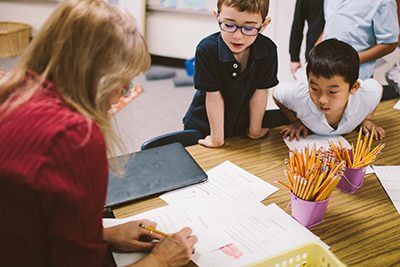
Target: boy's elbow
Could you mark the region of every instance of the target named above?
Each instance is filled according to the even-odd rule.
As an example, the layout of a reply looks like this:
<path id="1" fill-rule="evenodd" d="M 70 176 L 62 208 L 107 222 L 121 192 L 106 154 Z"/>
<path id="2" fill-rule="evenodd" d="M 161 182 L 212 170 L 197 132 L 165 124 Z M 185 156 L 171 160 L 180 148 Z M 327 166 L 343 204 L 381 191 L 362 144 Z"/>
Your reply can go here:
<path id="1" fill-rule="evenodd" d="M 397 43 L 390 43 L 392 44 L 387 44 L 383 45 L 383 47 L 382 52 L 385 54 L 381 56 L 383 56 L 387 55 L 391 53 L 396 49 L 397 45 Z"/>
<path id="2" fill-rule="evenodd" d="M 280 102 L 273 96 L 272 98 L 275 104 L 279 106 Z"/>
<path id="3" fill-rule="evenodd" d="M 281 108 L 283 107 L 286 108 L 282 103 L 273 96 L 273 98 L 272 96 L 273 100 L 278 107 Z"/>
<path id="4" fill-rule="evenodd" d="M 397 47 L 397 43 L 392 43 L 394 44 L 390 44 L 388 47 L 388 54 L 393 52 L 396 48 Z"/>
<path id="5" fill-rule="evenodd" d="M 221 91 L 208 91 L 210 92 L 206 92 L 206 101 L 211 101 L 215 103 L 216 102 L 222 102 L 222 104 L 224 100 L 221 93 L 219 92 Z"/>

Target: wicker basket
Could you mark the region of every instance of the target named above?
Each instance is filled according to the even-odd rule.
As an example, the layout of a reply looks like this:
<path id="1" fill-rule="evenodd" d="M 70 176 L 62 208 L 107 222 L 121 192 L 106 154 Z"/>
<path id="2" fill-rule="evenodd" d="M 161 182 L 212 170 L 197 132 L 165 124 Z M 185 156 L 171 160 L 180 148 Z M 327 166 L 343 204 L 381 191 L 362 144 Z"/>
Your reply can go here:
<path id="1" fill-rule="evenodd" d="M 31 26 L 22 23 L 10 22 L 0 22 L 0 58 L 11 57 L 15 57 L 21 54 L 24 48 L 29 44 L 29 40 L 31 32 Z"/>
<path id="2" fill-rule="evenodd" d="M 296 248 L 289 251 L 284 252 L 271 258 L 263 260 L 257 263 L 253 264 L 247 267 L 346 267 L 346 265 L 339 261 L 332 252 L 328 249 L 324 247 L 319 243 L 313 243 L 313 242 Z"/>

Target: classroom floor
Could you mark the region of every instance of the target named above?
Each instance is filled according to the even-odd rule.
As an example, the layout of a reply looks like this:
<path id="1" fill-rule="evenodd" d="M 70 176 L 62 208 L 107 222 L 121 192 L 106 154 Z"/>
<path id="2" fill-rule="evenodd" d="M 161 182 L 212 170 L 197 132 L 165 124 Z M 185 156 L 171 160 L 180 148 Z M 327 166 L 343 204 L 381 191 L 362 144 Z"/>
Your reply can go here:
<path id="1" fill-rule="evenodd" d="M 141 75 L 134 80 L 134 83 L 143 87 L 144 92 L 114 116 L 113 122 L 114 128 L 117 132 L 122 142 L 124 148 L 116 147 L 116 154 L 119 155 L 134 152 L 139 150 L 142 143 L 151 138 L 170 132 L 183 129 L 182 119 L 190 103 L 195 91 L 193 86 L 175 87 L 174 83 L 172 78 L 168 79 L 150 81 L 146 80 L 145 75 Z M 378 80 L 384 85 L 386 85 L 385 73 L 400 57 L 400 50 L 398 47 L 394 52 L 379 61 L 374 76 Z M 15 63 L 15 59 L 0 59 L 0 70 L 8 70 Z M 184 75 L 184 69 L 174 69 L 178 75 Z M 272 109 L 276 108 L 270 98 L 268 108 Z M 280 81 L 283 82 L 291 82 L 289 81 Z"/>

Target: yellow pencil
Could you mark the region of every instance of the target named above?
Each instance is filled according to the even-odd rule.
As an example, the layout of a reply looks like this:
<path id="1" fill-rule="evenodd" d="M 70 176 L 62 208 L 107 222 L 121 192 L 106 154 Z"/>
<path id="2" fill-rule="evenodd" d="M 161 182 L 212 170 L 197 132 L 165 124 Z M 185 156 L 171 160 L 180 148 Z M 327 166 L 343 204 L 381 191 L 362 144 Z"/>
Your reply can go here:
<path id="1" fill-rule="evenodd" d="M 297 196 L 300 198 L 303 198 L 303 193 L 307 183 L 307 179 L 306 181 L 305 178 L 301 177 L 301 180 L 300 189 Z"/>
<path id="2" fill-rule="evenodd" d="M 305 200 L 307 200 L 309 195 L 309 193 L 312 189 L 313 182 L 315 173 L 313 173 L 311 174 L 309 179 L 305 190 L 303 195 Z"/>
<path id="3" fill-rule="evenodd" d="M 331 181 L 327 187 L 317 196 L 316 201 L 320 201 L 325 200 L 330 196 L 333 190 L 336 186 L 340 180 L 340 177 L 336 176 L 331 180 Z"/>
<path id="4" fill-rule="evenodd" d="M 367 151 L 368 151 L 369 154 L 371 148 L 374 134 L 374 131 L 371 132 L 371 133 L 369 142 Z"/>
<path id="5" fill-rule="evenodd" d="M 313 196 L 315 196 L 315 195 L 318 191 L 318 189 L 320 185 L 323 181 L 328 173 L 328 169 L 325 170 L 325 171 L 321 173 L 316 181 L 316 182 L 313 192 Z"/>
<path id="6" fill-rule="evenodd" d="M 315 186 L 315 179 L 314 181 L 313 179 L 312 184 L 308 193 L 306 197 L 306 200 L 314 200 L 312 199 L 313 195 L 313 190 Z"/>
<path id="7" fill-rule="evenodd" d="M 287 184 L 278 180 L 274 181 L 276 182 L 283 186 L 289 190 L 292 191 L 292 188 Z"/>
<path id="8" fill-rule="evenodd" d="M 142 228 L 147 230 L 150 231 L 150 236 L 153 232 L 155 233 L 165 237 L 171 237 L 172 235 L 165 233 L 150 226 L 147 226 L 143 224 L 138 225 Z"/>
<path id="9" fill-rule="evenodd" d="M 360 138 L 360 131 L 359 133 L 356 144 L 355 143 L 355 147 L 352 143 L 352 151 L 353 149 L 352 153 L 353 151 L 352 158 L 352 163 L 355 163 L 357 159 L 357 156 L 358 150 L 357 150 L 359 146 Z M 361 131 L 361 128 L 360 129 Z"/>
<path id="10" fill-rule="evenodd" d="M 296 196 L 299 189 L 299 178 L 295 173 L 294 175 L 294 182 L 295 180 L 293 191 L 293 192 Z"/>
<path id="11" fill-rule="evenodd" d="M 367 146 L 369 134 L 367 133 L 364 137 L 363 146 L 362 144 L 361 151 L 359 161 L 363 159 L 363 157 L 364 159 L 366 155 L 366 151 L 368 144 Z"/>

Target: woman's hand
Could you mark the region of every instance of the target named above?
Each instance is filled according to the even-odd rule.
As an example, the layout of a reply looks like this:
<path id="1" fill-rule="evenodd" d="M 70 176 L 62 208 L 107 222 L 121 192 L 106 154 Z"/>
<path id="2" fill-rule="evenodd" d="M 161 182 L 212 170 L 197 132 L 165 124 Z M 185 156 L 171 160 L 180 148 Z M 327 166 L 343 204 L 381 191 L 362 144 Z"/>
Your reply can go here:
<path id="1" fill-rule="evenodd" d="M 153 242 L 153 240 L 158 240 L 164 237 L 153 232 L 153 233 L 139 226 L 142 224 L 155 228 L 157 223 L 147 220 L 140 220 L 138 221 L 133 221 L 123 224 L 108 228 L 103 228 L 103 238 L 115 249 L 127 252 L 147 251 L 151 251 L 157 244 L 157 242 Z"/>
<path id="2" fill-rule="evenodd" d="M 194 246 L 197 241 L 197 236 L 191 235 L 192 231 L 190 228 L 186 227 L 171 237 L 162 239 L 153 250 L 148 257 L 153 257 L 159 262 L 159 266 L 170 266 L 168 267 L 182 266 L 188 263 L 192 254 L 194 253 Z"/>

